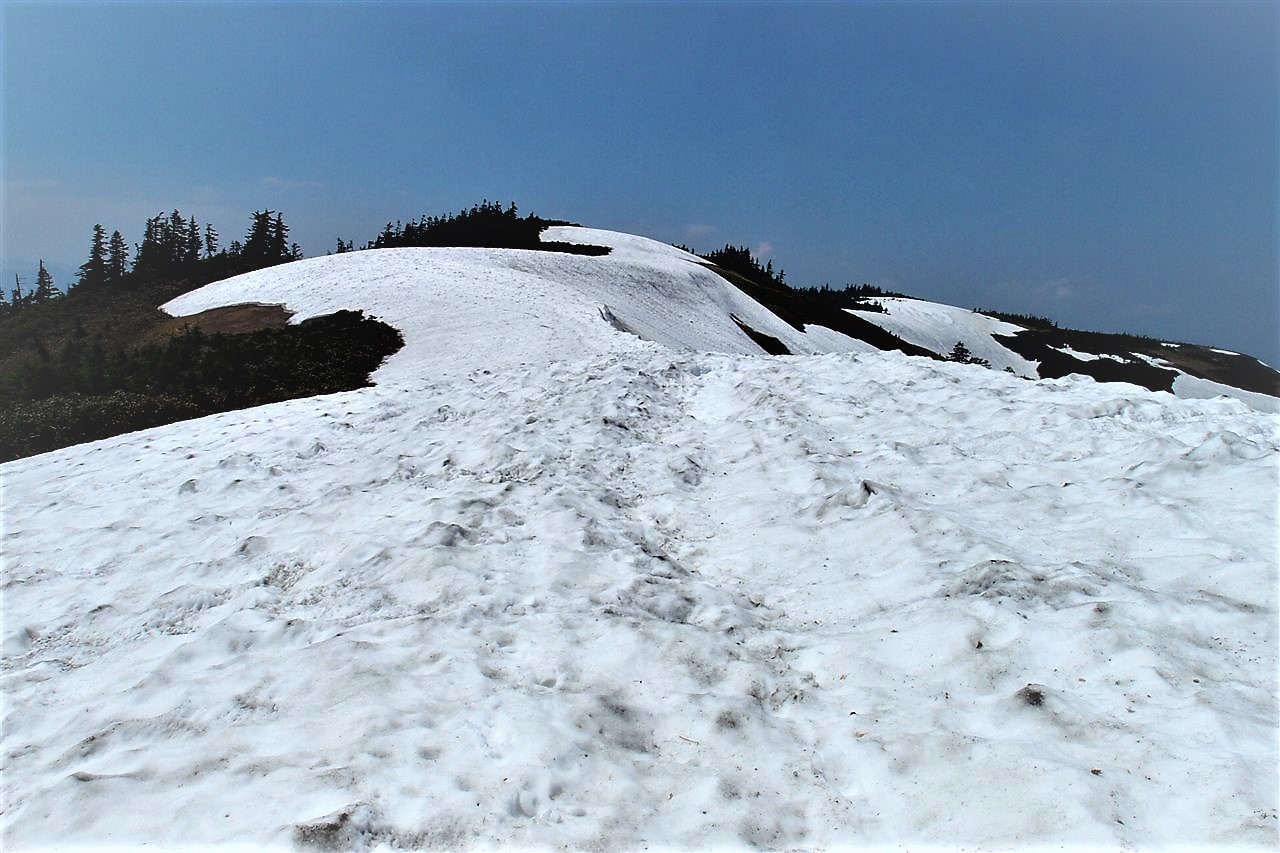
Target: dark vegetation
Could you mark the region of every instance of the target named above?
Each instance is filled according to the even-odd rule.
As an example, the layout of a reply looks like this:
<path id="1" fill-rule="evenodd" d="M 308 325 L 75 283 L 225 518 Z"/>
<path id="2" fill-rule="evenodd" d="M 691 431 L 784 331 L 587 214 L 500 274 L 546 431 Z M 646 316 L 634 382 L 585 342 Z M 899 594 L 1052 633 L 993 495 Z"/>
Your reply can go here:
<path id="1" fill-rule="evenodd" d="M 730 314 L 730 318 L 741 331 L 749 337 L 769 355 L 791 355 L 790 349 L 779 339 L 757 330 L 744 323 L 736 314 Z"/>
<path id="2" fill-rule="evenodd" d="M 763 267 L 747 248 L 726 244 L 723 248 L 701 255 L 704 259 L 717 268 L 731 272 L 761 287 L 779 290 L 790 290 L 785 281 L 785 272 L 780 269 L 775 272 L 771 259 Z"/>
<path id="3" fill-rule="evenodd" d="M 1180 371 L 1245 390 L 1280 397 L 1280 373 L 1246 355 L 1219 352 L 1207 347 L 1191 344 L 1169 346 L 1156 338 L 1124 333 L 1104 333 L 1055 328 L 1031 328 L 1011 336 L 994 336 L 999 343 L 1027 359 L 1039 362 L 1038 373 L 1042 378 L 1056 378 L 1071 374 L 1086 375 L 1103 382 L 1127 382 L 1155 390 L 1171 391 L 1173 382 Z M 1112 357 L 1082 360 L 1060 351 L 1065 347 L 1079 352 Z M 1159 360 L 1169 366 L 1163 367 L 1152 364 L 1139 355 Z"/>
<path id="4" fill-rule="evenodd" d="M 814 290 L 794 289 L 785 283 L 785 272 L 773 270 L 772 261 L 762 265 L 746 248 L 727 246 L 723 249 L 700 255 L 708 261 L 708 267 L 797 330 L 802 331 L 809 325 L 821 326 L 866 342 L 882 350 L 897 350 L 906 354 L 938 359 L 938 355 L 926 349 L 907 342 L 869 321 L 850 313 L 838 302 Z M 739 327 L 768 353 L 781 354 L 773 351 L 779 347 L 786 349 L 782 342 L 771 338 L 769 344 L 756 339 L 757 333 L 738 321 Z"/>
<path id="5" fill-rule="evenodd" d="M 969 349 L 963 342 L 957 341 L 954 345 L 952 351 L 946 356 L 946 360 L 959 363 L 976 365 L 981 366 L 989 366 L 989 361 L 973 356 Z"/>
<path id="6" fill-rule="evenodd" d="M 372 371 L 403 344 L 398 331 L 349 311 L 288 327 L 286 312 L 274 306 L 238 306 L 175 320 L 156 307 L 203 284 L 302 258 L 279 211 L 255 211 L 245 236 L 223 247 L 216 229 L 176 210 L 147 219 L 142 242 L 131 249 L 120 232 L 94 226 L 87 256 L 74 283 L 61 292 L 41 260 L 30 288 L 18 277 L 8 296 L 0 289 L 0 461 L 215 412 L 365 386 Z M 1247 390 L 1280 396 L 1280 374 L 1251 358 L 1192 345 L 1170 347 L 1145 336 L 1067 331 L 1045 317 L 984 310 L 986 314 L 1027 328 L 998 342 L 1038 364 L 1041 377 L 1055 377 L 1075 373 L 1168 391 L 1176 373 L 1138 358 L 1135 353 L 1157 358 L 1183 371 Z M 794 290 L 771 261 L 761 264 L 746 247 L 728 245 L 703 255 L 708 267 L 796 329 L 817 324 L 888 351 L 982 365 L 961 343 L 945 356 L 907 342 L 845 309 L 881 310 L 873 298 L 905 295 L 867 284 Z M 540 241 L 543 228 L 568 222 L 518 214 L 517 208 L 486 201 L 461 212 L 388 225 L 365 247 L 460 246 L 530 249 L 603 256 L 609 248 Z M 751 328 L 735 316 L 738 327 L 768 353 L 786 354 L 783 342 Z M 1116 357 L 1082 360 L 1060 351 L 1061 347 Z M 337 239 L 337 252 L 352 251 L 353 242 Z"/>
<path id="7" fill-rule="evenodd" d="M 973 308 L 973 312 L 1028 328 L 1057 329 L 1059 324 L 1048 318 L 1042 316 L 999 311 L 991 309 L 981 309 Z"/>
<path id="8" fill-rule="evenodd" d="M 337 392 L 369 385 L 368 375 L 404 343 L 396 329 L 349 310 L 293 325 L 235 335 L 209 334 L 189 325 L 163 342 L 155 342 L 111 354 L 68 346 L 56 361 L 41 362 L 21 383 L 8 387 L 0 411 L 0 462 L 179 420 L 300 397 Z"/>
<path id="9" fill-rule="evenodd" d="M 832 288 L 826 283 L 820 287 L 807 289 L 810 294 L 827 301 L 840 308 L 882 313 L 886 310 L 875 299 L 880 297 L 915 298 L 906 294 L 884 289 L 868 283 L 861 284 L 848 284 L 839 289 Z"/>
<path id="10" fill-rule="evenodd" d="M 247 236 L 221 249 L 215 229 L 175 211 L 148 219 L 131 265 L 126 242 L 117 230 L 109 240 L 100 224 L 93 229 L 88 258 L 65 293 L 57 290 L 41 262 L 36 285 L 25 293 L 19 279 L 9 300 L 0 301 L 0 462 L 186 418 L 292 398 L 361 387 L 384 358 L 402 345 L 398 331 L 347 311 L 286 328 L 282 311 L 272 320 L 261 307 L 238 312 L 239 323 L 225 312 L 179 322 L 157 309 L 164 302 L 207 283 L 301 258 L 280 213 L 270 210 L 253 213 Z"/>
<path id="11" fill-rule="evenodd" d="M 503 248 L 550 251 L 596 256 L 608 254 L 610 249 L 605 247 L 539 240 L 540 233 L 549 226 L 574 224 L 567 221 L 546 219 L 531 214 L 521 217 L 514 202 L 505 208 L 499 203 L 485 202 L 456 214 L 428 217 L 424 215 L 418 220 L 405 224 L 388 222 L 381 233 L 366 245 L 366 249 L 410 247 L 472 247 Z M 339 251 L 349 251 L 351 246 L 339 240 Z"/>

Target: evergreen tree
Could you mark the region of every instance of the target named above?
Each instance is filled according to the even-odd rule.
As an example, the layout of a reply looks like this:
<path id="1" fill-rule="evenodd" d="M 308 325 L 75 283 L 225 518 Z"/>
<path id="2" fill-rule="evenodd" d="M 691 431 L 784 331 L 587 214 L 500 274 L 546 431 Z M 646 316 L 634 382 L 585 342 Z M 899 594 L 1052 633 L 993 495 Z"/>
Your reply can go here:
<path id="1" fill-rule="evenodd" d="M 289 229 L 280 213 L 272 210 L 265 210 L 252 213 L 250 230 L 245 240 L 241 253 L 244 268 L 248 270 L 257 269 L 282 263 L 295 259 L 288 240 Z"/>
<path id="2" fill-rule="evenodd" d="M 251 217 L 251 225 L 243 246 L 239 254 L 254 268 L 270 264 L 272 240 L 272 221 L 271 216 L 272 210 L 254 211 Z"/>
<path id="3" fill-rule="evenodd" d="M 37 283 L 32 295 L 32 302 L 40 304 L 51 301 L 61 295 L 54 286 L 54 281 L 52 276 L 45 267 L 41 258 L 37 278 Z"/>
<path id="4" fill-rule="evenodd" d="M 159 272 L 165 267 L 164 250 L 166 222 L 163 214 L 159 214 L 154 217 L 148 218 L 144 227 L 143 241 L 137 245 L 133 268 L 133 272 L 140 275 L 151 275 Z"/>
<path id="5" fill-rule="evenodd" d="M 128 261 L 128 247 L 127 243 L 119 231 L 115 230 L 111 236 L 108 248 L 105 280 L 117 280 L 123 277 L 127 271 Z"/>
<path id="6" fill-rule="evenodd" d="M 282 214 L 277 212 L 271 228 L 271 243 L 270 247 L 272 258 L 282 260 L 291 259 L 292 255 L 289 248 L 288 238 L 289 230 L 283 221 Z"/>
<path id="7" fill-rule="evenodd" d="M 193 215 L 189 220 L 184 250 L 184 261 L 189 268 L 194 266 L 200 261 L 203 244 L 200 229 L 196 219 Z"/>
<path id="8" fill-rule="evenodd" d="M 213 227 L 211 223 L 207 223 L 205 227 L 204 237 L 205 251 L 205 257 L 210 258 L 217 254 L 219 246 L 219 236 L 217 232 Z"/>
<path id="9" fill-rule="evenodd" d="M 15 273 L 15 286 L 12 292 L 12 308 L 17 309 L 23 307 L 27 299 L 23 292 L 21 279 L 19 275 Z"/>
<path id="10" fill-rule="evenodd" d="M 178 209 L 171 212 L 164 234 L 164 257 L 166 270 L 173 270 L 181 267 L 186 259 L 186 240 L 189 229 L 189 224 L 183 217 Z"/>
<path id="11" fill-rule="evenodd" d="M 77 285 L 87 285 L 95 286 L 105 282 L 107 278 L 107 245 L 105 231 L 101 224 L 95 224 L 91 240 L 91 247 L 88 260 L 80 267 Z"/>

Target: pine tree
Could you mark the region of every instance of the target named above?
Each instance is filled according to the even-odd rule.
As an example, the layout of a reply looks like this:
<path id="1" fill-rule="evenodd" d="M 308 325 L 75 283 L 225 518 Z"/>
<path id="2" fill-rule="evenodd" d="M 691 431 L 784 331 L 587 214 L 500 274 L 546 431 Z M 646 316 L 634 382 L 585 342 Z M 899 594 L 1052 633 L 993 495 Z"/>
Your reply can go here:
<path id="1" fill-rule="evenodd" d="M 277 212 L 271 228 L 271 242 L 270 249 L 273 260 L 287 260 L 291 258 L 288 240 L 289 229 L 283 222 L 282 214 Z"/>
<path id="2" fill-rule="evenodd" d="M 271 214 L 272 210 L 254 211 L 251 217 L 251 225 L 240 253 L 245 260 L 255 268 L 270 264 L 272 238 L 271 232 L 272 228 Z"/>
<path id="3" fill-rule="evenodd" d="M 195 266 L 200 260 L 203 243 L 200 229 L 196 219 L 193 215 L 189 221 L 184 250 L 184 261 L 188 267 Z"/>
<path id="4" fill-rule="evenodd" d="M 107 281 L 107 247 L 105 231 L 101 224 L 95 224 L 91 240 L 91 247 L 88 260 L 79 269 L 79 274 L 77 285 L 86 285 L 95 286 Z"/>
<path id="5" fill-rule="evenodd" d="M 108 248 L 108 260 L 107 258 L 105 280 L 117 280 L 123 277 L 127 271 L 128 259 L 128 245 L 119 231 L 115 230 L 111 236 Z"/>
<path id="6" fill-rule="evenodd" d="M 167 270 L 173 270 L 182 266 L 186 259 L 186 239 L 189 229 L 188 223 L 176 208 L 170 214 L 168 224 L 164 231 L 164 256 Z"/>
<path id="7" fill-rule="evenodd" d="M 41 258 L 37 278 L 37 283 L 32 295 L 32 301 L 39 304 L 51 301 L 61 295 L 54 286 L 54 281 L 52 276 L 45 267 Z"/>
<path id="8" fill-rule="evenodd" d="M 24 306 L 28 297 L 23 294 L 21 279 L 19 275 L 15 273 L 15 286 L 12 292 L 12 308 L 16 310 Z"/>
<path id="9" fill-rule="evenodd" d="M 279 212 L 268 210 L 253 213 L 250 230 L 245 240 L 242 252 L 242 256 L 249 269 L 256 269 L 283 263 L 294 259 L 288 240 L 289 229 Z"/>
<path id="10" fill-rule="evenodd" d="M 164 214 L 158 214 L 154 217 L 148 218 L 144 227 L 143 241 L 137 245 L 133 269 L 136 274 L 143 275 L 151 275 L 161 270 L 164 265 L 163 255 L 165 238 L 164 233 L 166 226 Z"/>
<path id="11" fill-rule="evenodd" d="M 205 251 L 205 257 L 210 258 L 217 254 L 219 246 L 219 237 L 218 233 L 213 227 L 211 223 L 207 223 L 205 227 L 204 237 Z"/>

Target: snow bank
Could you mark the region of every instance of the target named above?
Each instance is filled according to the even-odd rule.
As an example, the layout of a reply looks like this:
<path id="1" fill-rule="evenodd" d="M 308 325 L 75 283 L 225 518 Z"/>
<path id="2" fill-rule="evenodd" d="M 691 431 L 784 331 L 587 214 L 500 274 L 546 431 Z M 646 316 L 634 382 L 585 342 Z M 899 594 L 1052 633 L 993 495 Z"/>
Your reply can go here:
<path id="1" fill-rule="evenodd" d="M 586 228 L 557 227 L 545 231 L 548 240 L 612 246 L 612 254 L 598 257 L 539 251 L 467 248 L 413 248 L 372 250 L 315 258 L 261 270 L 203 287 L 161 306 L 169 313 L 181 317 L 213 308 L 249 302 L 278 303 L 297 313 L 294 322 L 343 309 L 363 310 L 401 330 L 407 344 L 374 375 L 379 383 L 429 374 L 458 376 L 480 369 L 499 370 L 608 352 L 629 346 L 617 329 L 625 328 L 640 338 L 674 348 L 759 355 L 763 351 L 732 321 L 732 314 L 754 329 L 783 340 L 795 353 L 870 350 L 867 344 L 823 329 L 813 336 L 795 330 L 685 252 L 646 238 Z"/>
<path id="2" fill-rule="evenodd" d="M 409 378 L 406 362 L 464 364 L 467 358 L 419 349 L 374 388 L 228 413 L 4 464 L 3 840 L 10 851 L 45 845 L 325 847 L 754 848 L 948 844 L 976 847 L 1277 844 L 1277 420 L 1229 400 L 1186 401 L 1069 378 L 1043 383 L 892 354 L 771 359 L 675 352 L 619 334 L 584 313 L 580 341 L 627 340 L 626 349 L 541 364 L 542 350 L 488 353 L 507 369 Z M 323 297 L 264 276 L 274 293 L 317 311 Z M 355 255 L 356 265 L 412 261 L 393 252 Z M 498 330 L 477 326 L 477 351 L 500 340 Z M 519 298 L 492 284 L 486 298 Z"/>
<path id="3" fill-rule="evenodd" d="M 1280 413 L 1280 399 L 1269 395 L 1247 391 L 1202 378 L 1181 373 L 1174 379 L 1173 392 L 1179 397 L 1191 399 L 1199 399 L 1221 397 L 1240 399 L 1259 411 L 1274 413 Z"/>
<path id="4" fill-rule="evenodd" d="M 988 361 L 991 368 L 1000 371 L 1008 368 L 1020 376 L 1037 378 L 1036 364 L 1007 349 L 993 339 L 993 335 L 1012 335 L 1023 330 L 1023 327 L 964 309 L 920 300 L 892 297 L 877 297 L 875 301 L 884 308 L 885 312 L 850 310 L 856 315 L 871 322 L 909 342 L 943 355 L 951 353 L 956 343 L 963 343 L 973 356 Z"/>

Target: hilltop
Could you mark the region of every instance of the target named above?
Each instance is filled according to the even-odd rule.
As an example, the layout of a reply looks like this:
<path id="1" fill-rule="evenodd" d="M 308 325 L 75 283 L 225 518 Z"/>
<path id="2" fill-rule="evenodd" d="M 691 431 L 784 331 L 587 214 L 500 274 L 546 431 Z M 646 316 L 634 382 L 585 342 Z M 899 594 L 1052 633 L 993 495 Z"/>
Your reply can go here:
<path id="1" fill-rule="evenodd" d="M 341 310 L 358 311 L 402 336 L 363 387 L 205 416 L 5 463 L 3 671 L 5 700 L 1 826 L 6 847 L 232 845 L 317 849 L 1167 845 L 1275 846 L 1277 791 L 1277 423 L 1255 397 L 1199 399 L 1183 368 L 1131 341 L 1119 358 L 1026 325 L 892 295 L 847 311 L 829 299 L 711 268 L 703 258 L 633 235 L 553 225 L 547 239 L 609 250 L 396 247 L 288 262 L 208 284 L 165 302 L 164 311 L 193 319 L 230 306 L 281 305 L 295 327 Z M 1175 372 L 1169 392 L 1080 375 L 1032 379 L 1044 362 L 1018 348 L 1024 335 L 1066 357 Z"/>

